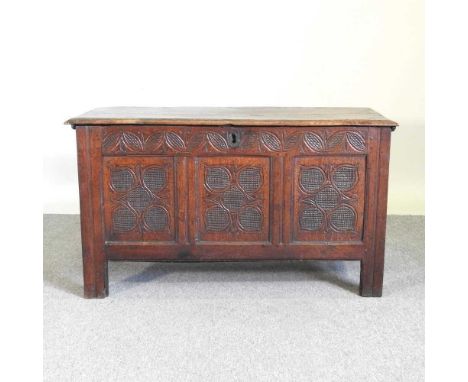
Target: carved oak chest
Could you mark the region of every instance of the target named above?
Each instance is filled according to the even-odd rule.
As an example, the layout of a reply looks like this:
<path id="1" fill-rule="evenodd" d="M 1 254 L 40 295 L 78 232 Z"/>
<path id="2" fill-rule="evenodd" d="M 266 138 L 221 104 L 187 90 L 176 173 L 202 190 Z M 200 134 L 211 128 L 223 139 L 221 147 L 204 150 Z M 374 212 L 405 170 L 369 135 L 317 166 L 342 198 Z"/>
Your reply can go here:
<path id="1" fill-rule="evenodd" d="M 108 296 L 108 260 L 173 261 L 326 260 L 358 260 L 361 265 L 360 292 L 361 296 L 381 296 L 382 292 L 390 136 L 397 124 L 370 109 L 363 108 L 118 108 L 95 109 L 68 121 L 76 130 L 77 138 L 84 282 L 84 296 L 90 298 Z"/>

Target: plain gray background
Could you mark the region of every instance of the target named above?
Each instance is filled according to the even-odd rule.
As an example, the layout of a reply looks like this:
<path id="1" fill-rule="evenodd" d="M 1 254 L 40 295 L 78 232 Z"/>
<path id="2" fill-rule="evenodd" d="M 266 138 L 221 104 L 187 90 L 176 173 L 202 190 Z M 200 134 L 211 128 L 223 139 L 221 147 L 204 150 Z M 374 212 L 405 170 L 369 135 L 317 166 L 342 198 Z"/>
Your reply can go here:
<path id="1" fill-rule="evenodd" d="M 422 381 L 424 377 L 424 217 L 389 216 L 383 298 L 363 298 L 358 295 L 359 275 L 359 262 L 327 261 L 248 263 L 208 263 L 188 264 L 111 262 L 109 268 L 110 296 L 101 300 L 82 299 L 82 274 L 79 217 L 75 215 L 44 215 L 44 372 L 46 381 L 165 381 L 198 381 L 202 382 L 235 381 L 390 381 Z"/>

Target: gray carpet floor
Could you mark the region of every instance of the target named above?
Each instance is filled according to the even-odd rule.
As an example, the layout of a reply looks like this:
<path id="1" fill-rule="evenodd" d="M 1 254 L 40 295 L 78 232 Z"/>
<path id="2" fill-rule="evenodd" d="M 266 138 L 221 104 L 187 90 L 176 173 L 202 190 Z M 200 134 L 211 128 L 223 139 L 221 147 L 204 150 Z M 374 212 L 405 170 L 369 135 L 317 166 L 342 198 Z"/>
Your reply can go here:
<path id="1" fill-rule="evenodd" d="M 383 298 L 362 298 L 358 296 L 359 262 L 287 262 L 178 264 L 115 262 L 109 266 L 110 296 L 102 300 L 87 300 L 82 297 L 82 271 L 79 216 L 74 215 L 44 215 L 44 377 L 46 381 L 262 381 L 422 381 L 424 377 L 424 217 L 390 216 L 388 220 L 384 293 Z"/>

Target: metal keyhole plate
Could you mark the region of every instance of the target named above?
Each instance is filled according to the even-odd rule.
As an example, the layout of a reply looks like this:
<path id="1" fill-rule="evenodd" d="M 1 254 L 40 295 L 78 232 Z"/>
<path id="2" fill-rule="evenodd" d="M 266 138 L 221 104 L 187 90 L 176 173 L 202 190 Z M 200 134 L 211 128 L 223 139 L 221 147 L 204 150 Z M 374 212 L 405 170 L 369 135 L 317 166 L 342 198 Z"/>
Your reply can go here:
<path id="1" fill-rule="evenodd" d="M 232 131 L 234 132 L 229 132 L 228 137 L 228 142 L 230 147 L 239 147 L 240 143 L 240 133 L 236 131 Z"/>

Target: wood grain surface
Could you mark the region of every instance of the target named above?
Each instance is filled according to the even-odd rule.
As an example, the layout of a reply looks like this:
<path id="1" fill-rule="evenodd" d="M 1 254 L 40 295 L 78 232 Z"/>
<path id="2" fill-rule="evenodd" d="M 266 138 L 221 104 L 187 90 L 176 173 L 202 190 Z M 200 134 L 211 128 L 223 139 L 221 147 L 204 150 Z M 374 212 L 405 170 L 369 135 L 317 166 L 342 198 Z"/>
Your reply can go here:
<path id="1" fill-rule="evenodd" d="M 200 261 L 323 260 L 356 260 L 361 262 L 360 296 L 381 296 L 383 284 L 388 173 L 391 131 L 397 124 L 369 109 L 335 108 L 112 108 L 95 110 L 67 122 L 76 126 L 80 191 L 83 258 L 84 296 L 90 298 L 106 297 L 108 293 L 108 260 L 193 262 Z"/>
<path id="2" fill-rule="evenodd" d="M 111 107 L 95 109 L 64 122 L 71 125 L 111 125 L 134 124 L 164 125 L 168 124 L 177 125 L 200 125 L 204 126 L 223 125 L 248 126 L 369 126 L 396 127 L 398 124 L 369 108 L 332 107 L 328 108 L 320 107 Z"/>

